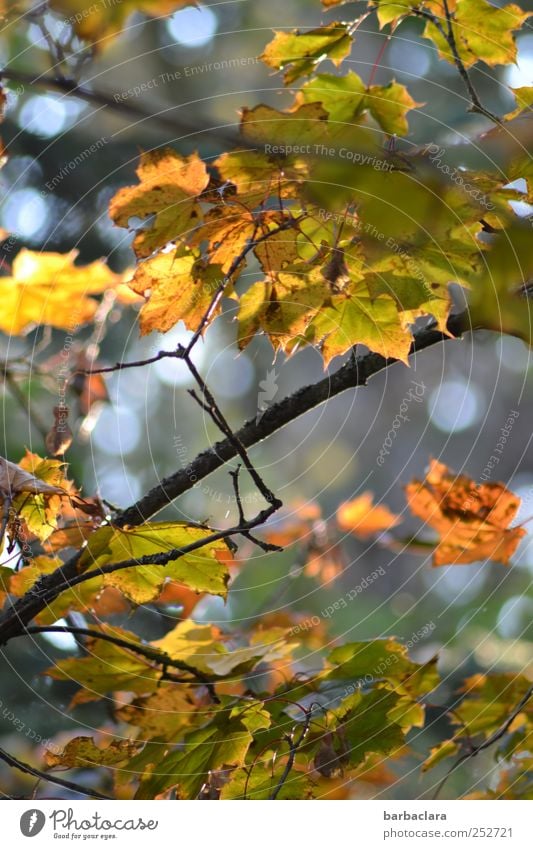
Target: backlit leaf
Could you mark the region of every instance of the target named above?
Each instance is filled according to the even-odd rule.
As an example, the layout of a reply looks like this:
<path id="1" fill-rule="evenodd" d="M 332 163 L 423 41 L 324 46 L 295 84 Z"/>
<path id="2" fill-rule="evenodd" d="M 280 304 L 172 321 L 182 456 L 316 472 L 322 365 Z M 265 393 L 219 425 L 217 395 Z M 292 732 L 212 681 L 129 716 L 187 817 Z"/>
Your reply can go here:
<path id="1" fill-rule="evenodd" d="M 264 52 L 260 58 L 270 67 L 276 70 L 285 70 L 284 78 L 285 84 L 290 84 L 300 77 L 310 75 L 318 63 L 329 57 L 337 67 L 350 52 L 352 40 L 347 25 L 335 21 L 327 25 L 302 33 L 298 29 L 291 32 L 283 31 L 276 31 L 274 39 L 267 45 Z"/>
<path id="2" fill-rule="evenodd" d="M 2 301 L 2 313 L 0 317 L 0 329 L 8 335 L 21 335 L 40 324 L 74 332 L 78 326 L 93 320 L 98 304 L 90 295 L 102 293 L 107 289 L 113 289 L 119 284 L 121 277 L 113 273 L 105 263 L 99 260 L 84 266 L 74 264 L 78 252 L 74 250 L 65 254 L 30 251 L 24 248 L 17 254 L 12 265 L 12 276 L 0 277 L 0 297 Z"/>
<path id="3" fill-rule="evenodd" d="M 373 497 L 371 492 L 365 492 L 352 501 L 341 504 L 337 510 L 336 517 L 338 526 L 341 530 L 363 538 L 389 529 L 397 525 L 401 519 L 384 505 L 373 505 Z"/>
<path id="4" fill-rule="evenodd" d="M 515 4 L 498 7 L 484 0 L 457 0 L 453 20 L 453 31 L 459 55 L 466 68 L 481 60 L 490 66 L 510 64 L 516 61 L 517 52 L 513 32 L 521 28 L 524 22 L 532 13 L 524 10 Z M 440 57 L 453 64 L 454 58 L 449 46 L 433 22 L 427 22 L 425 32 L 425 36 L 433 41 L 438 47 Z"/>
<path id="5" fill-rule="evenodd" d="M 71 739 L 59 754 L 47 749 L 44 759 L 47 769 L 66 769 L 77 768 L 90 769 L 103 766 L 114 766 L 128 761 L 139 748 L 139 744 L 123 739 L 112 740 L 108 745 L 102 746 L 97 745 L 92 737 L 82 736 Z"/>
<path id="6" fill-rule="evenodd" d="M 509 528 L 510 524 L 516 516 L 520 503 L 520 498 L 511 492 L 501 483 L 487 483 L 477 484 L 466 475 L 456 475 L 440 462 L 432 459 L 425 481 L 414 481 L 405 487 L 410 510 L 438 532 L 440 539 L 435 548 L 433 559 L 433 566 L 460 563 L 469 563 L 489 559 L 507 564 L 526 531 L 519 527 Z"/>
<path id="7" fill-rule="evenodd" d="M 120 589 L 133 603 L 140 604 L 156 599 L 166 579 L 177 581 L 198 592 L 205 592 L 226 597 L 228 576 L 227 567 L 217 559 L 217 554 L 228 550 L 226 543 L 220 540 L 179 557 L 163 566 L 153 565 L 139 565 L 106 575 L 105 583 Z M 92 534 L 80 560 L 80 571 L 104 566 L 108 563 L 115 563 L 184 547 L 211 535 L 211 530 L 190 526 L 183 523 L 162 523 L 146 523 L 134 528 L 103 527 Z"/>
<path id="8" fill-rule="evenodd" d="M 190 232 L 199 222 L 201 212 L 196 198 L 206 187 L 209 180 L 205 165 L 196 153 L 184 158 L 169 147 L 142 154 L 136 173 L 139 181 L 137 185 L 120 189 L 110 202 L 109 215 L 117 226 L 128 227 L 132 218 L 147 220 L 146 226 L 138 231 L 133 244 L 138 257 L 147 257 L 154 251 Z"/>

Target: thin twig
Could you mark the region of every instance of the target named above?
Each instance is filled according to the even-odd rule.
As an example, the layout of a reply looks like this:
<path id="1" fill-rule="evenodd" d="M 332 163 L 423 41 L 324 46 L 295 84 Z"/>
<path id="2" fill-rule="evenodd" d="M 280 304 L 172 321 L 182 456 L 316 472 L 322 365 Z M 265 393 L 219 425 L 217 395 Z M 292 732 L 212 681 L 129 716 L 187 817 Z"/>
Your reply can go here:
<path id="1" fill-rule="evenodd" d="M 455 37 L 453 26 L 453 21 L 447 0 L 443 0 L 443 5 L 445 12 L 447 26 L 445 28 L 437 16 L 426 9 L 412 9 L 414 15 L 427 19 L 434 25 L 445 40 L 449 47 L 456 67 L 466 87 L 470 97 L 471 103 L 469 111 L 479 113 L 483 115 L 493 122 L 498 125 L 502 124 L 501 119 L 491 112 L 482 104 L 468 72 L 460 56 Z"/>
<path id="2" fill-rule="evenodd" d="M 296 755 L 299 748 L 308 733 L 311 720 L 311 710 L 305 710 L 305 719 L 297 740 L 294 739 L 294 734 L 286 735 L 285 739 L 289 747 L 289 754 L 287 762 L 274 791 L 272 793 L 269 798 L 272 800 L 276 799 L 285 783 L 293 767 Z"/>
<path id="3" fill-rule="evenodd" d="M 512 723 L 525 707 L 533 695 L 533 683 L 506 719 L 502 726 L 483 742 L 475 746 L 470 745 L 468 751 L 462 754 L 452 766 L 437 787 L 433 797 L 435 799 L 438 797 L 445 784 L 456 769 L 468 760 L 474 757 L 494 744 L 504 737 Z"/>
<path id="4" fill-rule="evenodd" d="M 174 668 L 189 673 L 195 681 L 205 686 L 212 685 L 205 675 L 194 667 L 183 661 L 175 660 L 165 653 L 146 645 L 136 643 L 95 629 L 72 626 L 32 626 L 25 629 L 24 635 L 36 635 L 50 633 L 67 633 L 107 641 L 117 646 L 131 651 L 161 666 Z M 192 683 L 182 679 L 181 683 Z"/>
<path id="5" fill-rule="evenodd" d="M 317 382 L 303 387 L 268 408 L 258 422 L 256 416 L 248 420 L 234 435 L 245 448 L 249 448 L 275 433 L 289 423 L 344 391 L 366 385 L 371 377 L 399 362 L 395 357 L 386 358 L 379 354 L 371 353 L 361 356 L 354 356 L 336 371 Z M 225 439 L 198 455 L 186 468 L 180 469 L 167 477 L 130 507 L 126 508 L 114 517 L 114 524 L 119 526 L 130 525 L 139 525 L 168 505 L 172 500 L 192 488 L 195 483 L 213 472 L 238 455 L 233 441 Z M 415 334 L 409 355 L 449 339 L 451 335 L 456 336 L 471 328 L 467 311 L 450 317 L 447 324 L 448 334 L 437 329 L 435 321 Z"/>
<path id="6" fill-rule="evenodd" d="M 183 357 L 191 373 L 201 390 L 206 402 L 204 407 L 222 432 L 231 443 L 241 458 L 247 471 L 259 490 L 264 499 L 277 510 L 281 507 L 282 503 L 266 485 L 250 460 L 245 447 L 233 431 L 216 402 L 214 397 L 193 363 L 187 350 L 183 350 Z"/>

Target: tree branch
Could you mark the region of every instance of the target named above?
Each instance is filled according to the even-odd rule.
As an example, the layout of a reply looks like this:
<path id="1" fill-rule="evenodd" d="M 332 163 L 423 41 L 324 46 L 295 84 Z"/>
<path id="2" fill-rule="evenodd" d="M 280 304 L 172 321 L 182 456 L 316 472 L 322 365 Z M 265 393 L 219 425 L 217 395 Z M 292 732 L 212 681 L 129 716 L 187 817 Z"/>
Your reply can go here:
<path id="1" fill-rule="evenodd" d="M 182 469 L 165 479 L 133 505 L 117 514 L 112 522 L 116 527 L 138 526 L 165 507 L 174 499 L 194 486 L 196 482 L 222 466 L 237 455 L 236 439 L 246 448 L 261 441 L 300 416 L 348 389 L 366 385 L 371 376 L 398 362 L 397 358 L 386 358 L 374 352 L 363 356 L 352 357 L 334 373 L 315 384 L 304 387 L 267 409 L 259 421 L 254 418 L 245 423 L 230 439 L 226 438 L 200 454 L 186 469 Z M 171 560 L 218 540 L 250 531 L 267 520 L 278 507 L 272 504 L 247 523 L 214 533 L 209 537 L 182 548 L 104 566 L 99 569 L 79 574 L 78 567 L 81 550 L 55 572 L 41 578 L 39 584 L 0 615 L 0 646 L 13 637 L 21 635 L 30 621 L 64 590 L 88 579 L 139 565 L 164 565 Z M 434 323 L 415 334 L 410 355 L 450 338 L 438 330 Z M 471 328 L 468 312 L 449 317 L 447 329 L 453 337 Z"/>
<path id="2" fill-rule="evenodd" d="M 0 616 L 0 646 L 4 644 L 14 637 L 23 635 L 29 622 L 62 592 L 86 581 L 129 568 L 147 565 L 164 565 L 214 542 L 247 532 L 264 523 L 278 509 L 276 501 L 258 514 L 255 518 L 231 528 L 214 532 L 209 536 L 191 543 L 183 547 L 113 563 L 91 570 L 79 572 L 78 567 L 81 550 L 68 561 L 52 573 L 42 576 L 37 584 L 18 600 Z"/>
<path id="3" fill-rule="evenodd" d="M 41 76 L 34 77 L 30 74 L 9 68 L 2 68 L 0 72 L 0 80 L 4 79 L 20 83 L 25 86 L 41 86 L 67 95 L 71 94 L 94 107 L 110 109 L 121 115 L 126 119 L 134 118 L 139 121 L 156 122 L 165 127 L 180 138 L 206 133 L 229 146 L 234 146 L 239 143 L 239 135 L 238 130 L 231 132 L 233 124 L 221 127 L 212 127 L 206 124 L 200 125 L 191 123 L 181 118 L 177 120 L 160 113 L 150 113 L 142 107 L 130 101 L 116 100 L 110 95 L 90 89 L 74 80 L 61 77 Z"/>
<path id="4" fill-rule="evenodd" d="M 268 408 L 258 422 L 255 418 L 248 420 L 234 435 L 246 449 L 260 442 L 299 417 L 346 390 L 365 385 L 372 376 L 398 362 L 396 358 L 386 358 L 378 354 L 371 353 L 366 355 L 352 358 L 335 372 L 316 383 L 304 387 Z M 113 523 L 120 526 L 141 524 L 168 505 L 173 500 L 193 487 L 195 483 L 215 471 L 237 455 L 236 448 L 229 439 L 224 439 L 200 454 L 185 469 L 181 469 L 164 479 L 134 504 L 117 514 Z M 450 338 L 432 325 L 415 333 L 410 355 Z M 467 312 L 449 317 L 448 332 L 456 337 L 470 328 Z"/>

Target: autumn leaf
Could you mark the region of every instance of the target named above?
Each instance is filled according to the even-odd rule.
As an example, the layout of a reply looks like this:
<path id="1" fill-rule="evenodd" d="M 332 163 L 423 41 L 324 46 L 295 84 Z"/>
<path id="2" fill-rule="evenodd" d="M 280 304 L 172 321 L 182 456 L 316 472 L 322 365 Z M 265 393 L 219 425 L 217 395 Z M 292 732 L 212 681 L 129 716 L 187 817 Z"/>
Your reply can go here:
<path id="1" fill-rule="evenodd" d="M 211 264 L 220 266 L 224 274 L 228 273 L 233 263 L 245 247 L 249 239 L 253 237 L 257 226 L 253 215 L 247 210 L 229 204 L 211 210 L 206 216 L 203 224 L 195 234 L 191 244 L 198 246 L 203 242 L 207 242 L 209 259 Z"/>
<path id="2" fill-rule="evenodd" d="M 77 493 L 71 482 L 66 479 L 64 473 L 64 465 L 61 461 L 44 459 L 27 450 L 18 466 L 0 457 L 0 491 L 3 499 L 9 498 L 13 504 L 8 529 L 11 536 L 17 537 L 19 520 L 23 520 L 28 532 L 44 542 L 57 527 L 57 518 L 61 509 L 62 499 L 75 497 Z"/>
<path id="3" fill-rule="evenodd" d="M 424 104 L 417 102 L 411 96 L 405 86 L 393 81 L 383 86 L 374 85 L 369 87 L 366 96 L 365 101 L 371 114 L 384 132 L 391 135 L 406 135 L 409 128 L 405 113 Z"/>
<path id="4" fill-rule="evenodd" d="M 158 254 L 138 264 L 131 286 L 136 292 L 145 296 L 146 302 L 140 310 L 140 324 L 141 336 L 153 331 L 166 332 L 179 321 L 183 321 L 188 330 L 196 331 L 209 308 L 217 290 L 225 285 L 222 269 L 216 265 L 204 266 L 193 253 L 182 254 L 178 251 Z M 219 314 L 220 305 L 211 312 L 210 321 Z"/>
<path id="5" fill-rule="evenodd" d="M 520 500 L 501 483 L 487 483 L 477 484 L 466 475 L 455 475 L 442 463 L 432 459 L 425 481 L 414 481 L 406 486 L 406 493 L 410 509 L 417 516 L 438 532 L 440 538 L 434 550 L 433 566 L 460 563 L 470 563 L 483 560 L 495 560 L 506 565 L 526 532 L 522 527 L 508 527 L 518 512 Z"/>
<path id="6" fill-rule="evenodd" d="M 388 530 L 400 523 L 400 517 L 392 512 L 384 505 L 374 505 L 372 492 L 364 492 L 354 500 L 341 504 L 337 510 L 336 517 L 338 526 L 341 530 L 363 538 Z"/>
<path id="7" fill-rule="evenodd" d="M 115 587 L 136 604 L 141 604 L 157 599 L 166 579 L 177 581 L 198 592 L 208 592 L 214 595 L 226 596 L 229 577 L 225 564 L 217 559 L 217 553 L 227 551 L 227 544 L 221 539 L 194 551 L 183 555 L 163 566 L 153 565 L 140 565 L 116 571 L 105 576 L 105 584 Z M 208 529 L 199 528 L 182 523 L 162 523 L 147 523 L 131 528 L 102 527 L 91 535 L 80 559 L 80 571 L 102 567 L 109 563 L 114 563 L 182 548 L 210 536 L 212 532 Z"/>
<path id="8" fill-rule="evenodd" d="M 452 17 L 452 28 L 459 57 L 467 68 L 479 61 L 491 66 L 516 63 L 517 51 L 513 34 L 533 13 L 522 9 L 516 3 L 498 7 L 484 0 L 457 0 Z M 451 63 L 455 61 L 449 45 L 433 22 L 428 21 L 423 34 L 437 45 L 440 57 Z"/>
<path id="9" fill-rule="evenodd" d="M 161 668 L 151 665 L 135 652 L 105 640 L 89 638 L 87 642 L 88 655 L 82 658 L 74 657 L 59 661 L 46 672 L 54 679 L 75 682 L 82 688 L 74 698 L 73 704 L 99 700 L 110 692 L 122 690 L 142 695 L 154 692 L 162 674 Z M 102 632 L 135 643 L 141 643 L 135 634 L 116 627 L 101 626 Z"/>
<path id="10" fill-rule="evenodd" d="M 422 773 L 430 770 L 449 757 L 456 755 L 459 751 L 460 747 L 456 741 L 452 740 L 447 740 L 441 742 L 430 750 L 430 753 L 422 765 Z"/>
<path id="11" fill-rule="evenodd" d="M 296 645 L 286 640 L 288 631 L 282 628 L 259 629 L 251 635 L 247 645 L 232 647 L 227 646 L 213 625 L 201 625 L 185 619 L 153 645 L 174 659 L 184 661 L 205 673 L 212 674 L 222 677 L 232 673 L 236 674 L 252 670 L 259 662 L 268 663 L 281 659 L 291 654 Z"/>
<path id="12" fill-rule="evenodd" d="M 520 115 L 525 111 L 530 111 L 533 107 L 533 86 L 525 86 L 511 89 L 516 101 L 516 107 L 512 112 L 505 114 L 505 120 L 508 121 L 512 120 Z"/>
<path id="13" fill-rule="evenodd" d="M 194 712 L 196 707 L 191 695 L 183 685 L 179 687 L 167 684 L 159 687 L 156 692 L 148 696 L 136 698 L 130 703 L 122 705 L 116 712 L 119 719 L 141 730 L 143 740 L 149 740 L 155 738 L 163 739 L 167 741 L 173 740 L 177 734 L 182 733 L 184 729 L 191 725 L 195 718 Z"/>
<path id="14" fill-rule="evenodd" d="M 320 102 L 327 111 L 330 121 L 352 122 L 359 118 L 367 107 L 366 93 L 367 89 L 361 78 L 352 70 L 342 76 L 336 76 L 332 74 L 319 74 L 303 85 L 298 94 L 298 98 L 305 103 Z"/>
<path id="15" fill-rule="evenodd" d="M 21 335 L 40 324 L 75 332 L 76 327 L 92 320 L 98 306 L 97 301 L 87 296 L 101 293 L 108 289 L 114 289 L 121 281 L 121 276 L 114 274 L 104 262 L 99 260 L 83 266 L 73 264 L 79 252 L 74 250 L 64 254 L 32 251 L 22 248 L 12 263 L 12 276 L 0 277 L 0 296 L 3 308 L 0 318 L 0 329 L 8 335 Z"/>
<path id="16" fill-rule="evenodd" d="M 310 75 L 318 63 L 328 57 L 337 67 L 351 50 L 352 40 L 347 25 L 339 22 L 333 22 L 327 25 L 302 33 L 298 29 L 291 32 L 281 31 L 275 31 L 275 37 L 266 47 L 260 58 L 270 67 L 276 70 L 285 70 L 284 79 L 285 84 L 289 85 L 300 77 Z"/>
<path id="17" fill-rule="evenodd" d="M 59 754 L 51 750 L 46 750 L 44 758 L 45 766 L 49 769 L 66 769 L 77 768 L 90 769 L 103 766 L 115 766 L 126 762 L 139 750 L 142 744 L 123 739 L 115 739 L 103 746 L 97 745 L 92 737 L 86 736 L 80 736 L 69 741 Z"/>
<path id="18" fill-rule="evenodd" d="M 185 735 L 182 747 L 169 753 L 156 763 L 151 776 L 142 782 L 136 798 L 144 799 L 157 797 L 172 787 L 178 787 L 178 798 L 193 799 L 197 797 L 210 772 L 242 765 L 253 739 L 252 735 L 237 718 L 230 719 L 225 712 L 204 728 L 195 730 Z"/>
<path id="19" fill-rule="evenodd" d="M 136 172 L 139 180 L 137 185 L 120 189 L 112 199 L 109 206 L 110 217 L 117 226 L 128 227 L 132 218 L 154 219 L 152 224 L 138 230 L 133 243 L 136 254 L 140 257 L 148 257 L 157 249 L 188 234 L 199 223 L 201 212 L 198 199 L 210 180 L 205 165 L 196 153 L 185 158 L 169 147 L 143 153 Z"/>

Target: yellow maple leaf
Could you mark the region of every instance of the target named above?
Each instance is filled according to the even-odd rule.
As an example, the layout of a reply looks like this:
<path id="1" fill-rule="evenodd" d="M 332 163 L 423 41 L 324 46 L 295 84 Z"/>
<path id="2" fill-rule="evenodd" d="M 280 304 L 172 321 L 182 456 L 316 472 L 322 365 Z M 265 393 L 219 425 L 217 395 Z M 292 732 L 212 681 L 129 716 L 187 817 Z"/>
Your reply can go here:
<path id="1" fill-rule="evenodd" d="M 147 219 L 156 216 L 152 226 L 137 233 L 133 245 L 138 257 L 147 257 L 159 248 L 188 232 L 199 222 L 200 210 L 197 199 L 210 181 L 204 162 L 195 153 L 183 158 L 169 147 L 159 150 L 143 153 L 136 172 L 139 180 L 139 184 L 120 189 L 110 202 L 109 215 L 117 226 L 128 227 L 131 218 Z"/>
<path id="2" fill-rule="evenodd" d="M 22 249 L 13 261 L 11 276 L 0 278 L 0 297 L 3 309 L 0 318 L 0 330 L 11 335 L 21 335 L 37 325 L 42 324 L 70 331 L 92 319 L 98 305 L 97 301 L 87 296 L 101 293 L 107 289 L 113 288 L 122 280 L 101 259 L 83 267 L 73 264 L 78 253 L 75 249 L 65 254 L 38 252 Z"/>

